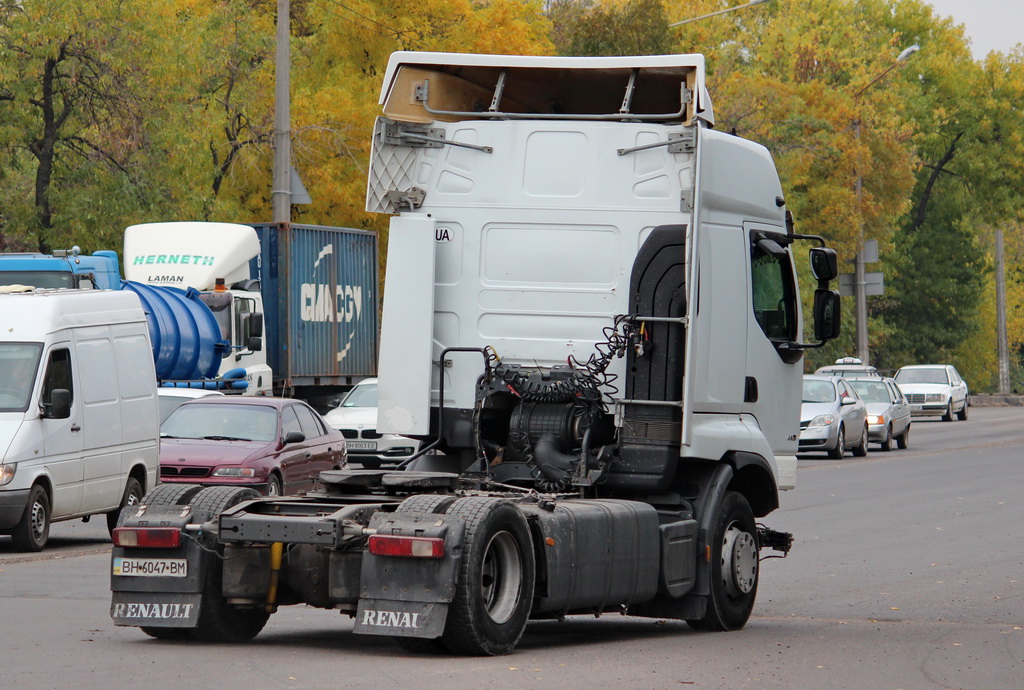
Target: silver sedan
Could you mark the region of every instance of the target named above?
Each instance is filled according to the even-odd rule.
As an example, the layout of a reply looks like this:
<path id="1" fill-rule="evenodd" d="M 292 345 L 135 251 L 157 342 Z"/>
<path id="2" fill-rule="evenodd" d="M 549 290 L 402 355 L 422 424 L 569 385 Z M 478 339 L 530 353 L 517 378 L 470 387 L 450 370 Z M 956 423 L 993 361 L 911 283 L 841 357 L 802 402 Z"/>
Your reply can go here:
<path id="1" fill-rule="evenodd" d="M 799 439 L 800 452 L 826 451 L 832 459 L 841 459 L 845 454 L 846 449 L 850 448 L 855 456 L 864 457 L 868 451 L 868 435 L 867 412 L 865 404 L 855 389 L 840 376 L 804 375 L 801 410 L 801 429 Z"/>

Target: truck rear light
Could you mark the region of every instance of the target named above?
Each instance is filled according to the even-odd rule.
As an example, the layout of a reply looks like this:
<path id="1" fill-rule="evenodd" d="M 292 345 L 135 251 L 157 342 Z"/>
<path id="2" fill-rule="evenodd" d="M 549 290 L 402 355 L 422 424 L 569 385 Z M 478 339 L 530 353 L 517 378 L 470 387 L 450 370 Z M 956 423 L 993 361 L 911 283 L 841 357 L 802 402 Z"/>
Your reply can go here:
<path id="1" fill-rule="evenodd" d="M 384 535 L 379 534 L 368 537 L 368 549 L 370 553 L 380 556 L 431 558 L 439 559 L 445 556 L 444 540 L 440 538 L 412 537 L 396 535 Z"/>
<path id="2" fill-rule="evenodd" d="M 112 539 L 115 546 L 124 547 L 151 548 L 178 548 L 181 544 L 181 531 L 176 528 L 140 528 L 120 527 L 113 530 Z"/>

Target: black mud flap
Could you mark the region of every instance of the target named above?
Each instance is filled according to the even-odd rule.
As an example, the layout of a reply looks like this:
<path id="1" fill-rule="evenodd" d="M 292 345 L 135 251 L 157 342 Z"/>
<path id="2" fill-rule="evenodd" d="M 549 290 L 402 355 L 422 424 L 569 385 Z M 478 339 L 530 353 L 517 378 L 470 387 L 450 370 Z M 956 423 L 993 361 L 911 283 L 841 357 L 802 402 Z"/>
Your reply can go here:
<path id="1" fill-rule="evenodd" d="M 407 637 L 436 638 L 442 636 L 447 618 L 448 603 L 400 601 L 363 598 L 359 601 L 354 632 L 361 634 Z"/>
<path id="2" fill-rule="evenodd" d="M 110 614 L 115 624 L 121 626 L 168 627 L 176 628 L 193 628 L 197 626 L 202 593 L 167 593 L 127 592 L 113 592 Z"/>

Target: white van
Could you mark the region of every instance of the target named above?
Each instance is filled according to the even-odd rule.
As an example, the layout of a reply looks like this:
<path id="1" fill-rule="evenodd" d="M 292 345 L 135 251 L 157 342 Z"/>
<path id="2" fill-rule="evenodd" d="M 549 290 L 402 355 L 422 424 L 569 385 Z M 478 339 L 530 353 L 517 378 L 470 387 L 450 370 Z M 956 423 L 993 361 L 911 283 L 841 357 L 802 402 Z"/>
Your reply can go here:
<path id="1" fill-rule="evenodd" d="M 122 506 L 136 502 L 158 482 L 159 418 L 153 354 L 146 319 L 137 296 L 132 292 L 84 290 L 34 290 L 17 285 L 0 293 L 0 534 L 10 534 L 18 550 L 39 551 L 46 545 L 50 522 L 106 514 L 110 528 L 115 524 Z"/>

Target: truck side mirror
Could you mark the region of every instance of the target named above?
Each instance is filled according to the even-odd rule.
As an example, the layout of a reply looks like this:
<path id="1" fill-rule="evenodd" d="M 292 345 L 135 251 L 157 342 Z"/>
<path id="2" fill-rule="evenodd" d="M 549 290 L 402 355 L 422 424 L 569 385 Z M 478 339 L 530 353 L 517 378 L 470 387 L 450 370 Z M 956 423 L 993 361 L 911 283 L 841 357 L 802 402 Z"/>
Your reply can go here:
<path id="1" fill-rule="evenodd" d="M 840 296 L 838 291 L 827 289 L 816 289 L 814 295 L 813 315 L 814 327 L 814 336 L 816 340 L 823 342 L 836 338 L 840 332 Z"/>
<path id="2" fill-rule="evenodd" d="M 59 419 L 65 419 L 70 417 L 71 409 L 71 392 L 67 389 L 54 389 L 51 393 L 49 402 L 44 413 L 44 418 Z"/>
<path id="3" fill-rule="evenodd" d="M 250 336 L 253 337 L 262 338 L 263 334 L 263 314 L 260 312 L 251 312 L 248 316 L 248 331 Z M 250 349 L 257 349 L 259 348 L 254 348 L 250 347 Z"/>
<path id="4" fill-rule="evenodd" d="M 838 265 L 836 253 L 833 249 L 825 247 L 814 247 L 809 250 L 810 256 L 810 266 L 812 274 L 818 281 L 830 281 L 835 279 L 838 274 Z"/>
<path id="5" fill-rule="evenodd" d="M 262 350 L 262 338 L 260 337 L 253 336 L 247 339 L 247 349 L 251 351 L 258 351 Z"/>

